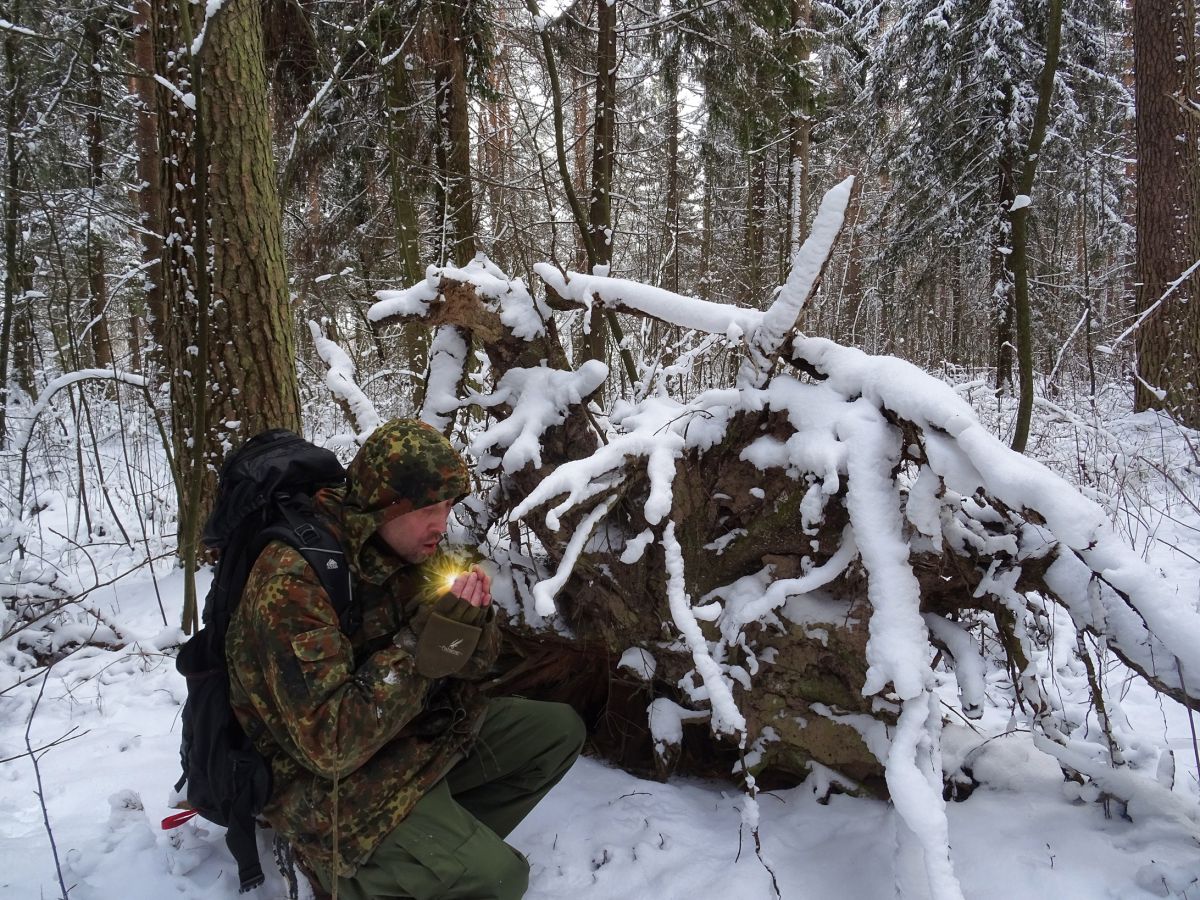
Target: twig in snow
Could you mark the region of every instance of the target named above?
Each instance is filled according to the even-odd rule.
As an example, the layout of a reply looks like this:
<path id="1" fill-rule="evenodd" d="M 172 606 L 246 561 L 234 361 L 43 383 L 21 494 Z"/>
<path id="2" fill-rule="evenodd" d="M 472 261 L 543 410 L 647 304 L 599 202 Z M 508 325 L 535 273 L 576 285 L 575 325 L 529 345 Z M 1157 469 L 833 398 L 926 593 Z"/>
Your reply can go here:
<path id="1" fill-rule="evenodd" d="M 27 750 L 26 752 L 14 755 L 0 760 L 0 764 L 2 764 L 20 759 L 30 755 L 42 753 L 44 751 L 84 736 L 90 732 L 90 729 L 77 733 L 79 726 L 73 726 L 68 732 L 56 739 L 35 749 Z"/>
<path id="2" fill-rule="evenodd" d="M 33 765 L 37 786 L 36 794 L 42 813 L 44 825 L 50 842 L 55 868 L 61 891 L 61 900 L 68 900 L 68 891 L 65 884 L 56 844 L 44 796 L 44 790 L 37 753 L 34 751 L 30 737 L 32 722 L 43 694 L 51 667 L 47 667 L 43 676 L 42 684 L 28 716 L 24 736 L 27 753 Z"/>

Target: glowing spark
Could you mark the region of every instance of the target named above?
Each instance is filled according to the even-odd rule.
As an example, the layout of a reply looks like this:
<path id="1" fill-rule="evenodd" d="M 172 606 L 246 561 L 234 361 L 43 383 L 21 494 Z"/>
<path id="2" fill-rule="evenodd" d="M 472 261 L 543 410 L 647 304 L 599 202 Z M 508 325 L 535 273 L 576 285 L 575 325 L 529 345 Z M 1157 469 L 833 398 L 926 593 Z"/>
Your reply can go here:
<path id="1" fill-rule="evenodd" d="M 450 591 L 456 580 L 469 572 L 462 560 L 451 556 L 444 556 L 429 564 L 427 576 L 427 591 L 431 598 L 440 596 Z"/>

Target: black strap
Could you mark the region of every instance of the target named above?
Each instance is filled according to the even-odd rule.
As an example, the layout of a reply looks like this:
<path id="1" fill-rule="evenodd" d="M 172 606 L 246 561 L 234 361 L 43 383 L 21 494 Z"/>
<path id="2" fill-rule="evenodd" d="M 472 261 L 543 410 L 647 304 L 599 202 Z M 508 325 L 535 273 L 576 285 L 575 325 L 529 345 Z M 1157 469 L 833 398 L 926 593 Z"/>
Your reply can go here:
<path id="1" fill-rule="evenodd" d="M 263 883 L 265 879 L 259 859 L 255 833 L 255 817 L 248 812 L 242 813 L 231 816 L 226 834 L 226 842 L 238 866 L 239 894 L 252 890 Z"/>
<path id="2" fill-rule="evenodd" d="M 314 510 L 311 498 L 298 494 L 279 499 L 278 506 L 284 517 L 284 523 L 269 527 L 260 533 L 261 546 L 259 550 L 272 540 L 281 540 L 299 552 L 318 577 L 338 617 L 341 630 L 348 635 L 356 630 L 361 621 L 360 611 L 353 597 L 349 562 L 338 538 L 328 529 L 322 526 Z"/>

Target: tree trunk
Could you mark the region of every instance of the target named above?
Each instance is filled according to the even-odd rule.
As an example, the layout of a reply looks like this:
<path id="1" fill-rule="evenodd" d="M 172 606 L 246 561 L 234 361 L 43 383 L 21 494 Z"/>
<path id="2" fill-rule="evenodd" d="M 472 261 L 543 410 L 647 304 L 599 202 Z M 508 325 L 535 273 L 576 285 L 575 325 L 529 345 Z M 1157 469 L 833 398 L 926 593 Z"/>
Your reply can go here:
<path id="1" fill-rule="evenodd" d="M 788 196 L 789 200 L 788 221 L 788 244 L 791 256 L 798 251 L 802 241 L 809 215 L 808 207 L 812 108 L 811 90 L 804 67 L 808 52 L 808 43 L 804 37 L 809 27 L 811 8 L 809 0 L 791 0 L 790 12 L 792 24 L 786 43 L 789 71 L 789 113 Z"/>
<path id="2" fill-rule="evenodd" d="M 597 38 L 595 100 L 593 115 L 593 140 L 592 171 L 589 213 L 590 246 L 593 254 L 590 265 L 609 267 L 612 259 L 613 227 L 611 198 L 616 134 L 616 0 L 600 0 L 597 4 Z M 608 330 L 606 319 L 601 309 L 597 307 L 590 311 L 586 358 L 605 361 L 607 352 Z"/>
<path id="3" fill-rule="evenodd" d="M 597 4 L 597 37 L 595 99 L 593 114 L 593 146 L 591 190 L 589 204 L 589 223 L 592 245 L 595 254 L 594 265 L 608 265 L 612 258 L 612 212 L 611 197 L 616 134 L 615 110 L 616 72 L 616 1 L 600 0 Z"/>
<path id="4" fill-rule="evenodd" d="M 663 128 L 666 133 L 665 173 L 666 191 L 662 240 L 662 251 L 658 283 L 674 292 L 679 292 L 680 258 L 679 238 L 680 228 L 680 189 L 678 132 L 680 128 L 678 90 L 678 56 L 672 56 L 663 70 L 663 89 L 666 114 Z"/>
<path id="5" fill-rule="evenodd" d="M 19 286 L 18 229 L 20 214 L 19 196 L 21 161 L 19 126 L 25 107 L 22 88 L 24 80 L 18 67 L 17 43 L 19 38 L 13 29 L 4 32 L 4 45 L 7 104 L 5 110 L 5 145 L 6 157 L 4 213 L 5 225 L 5 262 L 3 319 L 0 323 L 0 448 L 7 443 L 7 408 L 10 400 L 9 377 L 14 324 Z M 19 3 L 10 10 L 13 23 L 18 23 L 20 19 Z"/>
<path id="6" fill-rule="evenodd" d="M 571 146 L 574 150 L 571 154 L 574 193 L 581 198 L 587 194 L 589 173 L 588 158 L 588 96 L 586 88 L 581 84 L 576 70 L 572 67 L 570 71 L 570 89 L 573 100 L 572 109 L 572 135 Z M 580 232 L 573 265 L 576 270 L 585 271 L 589 269 L 589 252 L 586 219 Z"/>
<path id="7" fill-rule="evenodd" d="M 845 239 L 848 245 L 847 250 L 846 269 L 840 294 L 845 313 L 839 316 L 835 328 L 830 329 L 830 337 L 835 340 L 853 343 L 854 324 L 863 300 L 862 274 L 865 236 L 860 233 L 859 223 L 862 207 L 862 178 L 856 178 L 846 216 Z"/>
<path id="8" fill-rule="evenodd" d="M 765 205 L 767 169 L 766 164 L 766 149 L 758 146 L 757 140 L 746 155 L 748 187 L 745 220 L 745 262 L 747 286 L 746 296 L 742 300 L 747 306 L 756 307 L 764 302 L 763 266 Z"/>
<path id="9" fill-rule="evenodd" d="M 395 222 L 397 251 L 401 275 L 406 285 L 414 284 L 422 278 L 420 234 L 416 197 L 421 182 L 415 167 L 421 127 L 416 111 L 416 99 L 408 66 L 409 54 L 400 53 L 388 69 L 387 111 L 388 155 L 391 200 Z"/>
<path id="10" fill-rule="evenodd" d="M 443 222 L 444 250 L 455 265 L 464 266 L 473 259 L 477 249 L 475 217 L 470 166 L 470 112 L 467 93 L 465 48 L 461 22 L 463 15 L 459 0 L 438 0 L 435 5 L 437 15 L 436 60 L 433 67 L 435 83 L 435 99 L 439 128 L 439 157 L 444 195 Z"/>
<path id="11" fill-rule="evenodd" d="M 712 293 L 714 284 L 716 280 L 713 274 L 714 230 L 714 218 L 716 166 L 715 152 L 710 142 L 706 141 L 701 146 L 701 165 L 703 173 L 701 225 L 697 284 L 701 297 L 709 297 Z"/>
<path id="12" fill-rule="evenodd" d="M 1136 178 L 1137 312 L 1146 317 L 1137 334 L 1138 380 L 1135 395 L 1136 409 L 1166 409 L 1183 424 L 1200 428 L 1200 272 L 1193 267 L 1200 258 L 1200 118 L 1196 115 L 1198 63 L 1195 6 L 1191 0 L 1139 0 L 1134 5 L 1134 34 L 1136 97 L 1137 174 Z M 1193 266 L 1190 277 L 1182 277 Z"/>
<path id="13" fill-rule="evenodd" d="M 991 282 L 993 286 L 992 298 L 995 327 L 995 388 L 997 393 L 1011 392 L 1013 385 L 1013 346 L 1015 313 L 1011 264 L 1011 228 L 1007 215 L 1015 196 L 1015 189 L 1013 173 L 1013 160 L 1007 155 L 1002 158 L 1000 165 L 997 204 L 1001 211 L 998 222 L 990 262 Z"/>
<path id="14" fill-rule="evenodd" d="M 141 194 L 143 216 L 159 216 L 162 238 L 157 271 L 152 270 L 152 279 L 161 297 L 161 319 L 156 320 L 154 305 L 150 300 L 151 327 L 163 340 L 163 361 L 170 384 L 173 455 L 177 465 L 176 480 L 181 510 L 187 510 L 184 464 L 190 453 L 195 398 L 201 393 L 204 380 L 197 366 L 196 346 L 197 286 L 194 227 L 196 198 L 190 187 L 196 178 L 194 155 L 195 113 L 177 94 L 146 78 L 146 89 L 154 99 L 154 118 L 157 130 L 157 171 L 152 179 L 145 178 L 152 159 L 144 153 L 139 170 L 150 186 Z M 192 92 L 192 78 L 184 45 L 192 23 L 181 20 L 182 5 L 171 0 L 154 0 L 149 18 L 153 29 L 154 65 L 149 69 L 184 92 Z M 147 114 L 138 122 L 142 129 L 148 128 Z M 149 253 L 150 241 L 143 242 L 143 254 Z"/>
<path id="15" fill-rule="evenodd" d="M 949 295 L 951 307 L 950 313 L 949 342 L 947 357 L 950 362 L 957 365 L 973 363 L 969 356 L 963 356 L 962 345 L 964 338 L 964 319 L 966 306 L 961 245 L 956 244 L 952 249 L 950 259 L 951 271 Z"/>
<path id="16" fill-rule="evenodd" d="M 269 427 L 300 428 L 300 408 L 295 367 L 295 345 L 284 256 L 281 217 L 271 139 L 259 4 L 253 0 L 229 0 L 210 21 L 202 57 L 205 68 L 201 107 L 208 138 L 211 235 L 213 250 L 212 318 L 210 352 L 211 407 L 214 422 L 223 423 L 210 434 L 213 461 L 223 458 L 221 444 L 236 433 L 241 440 Z"/>
<path id="17" fill-rule="evenodd" d="M 401 52 L 392 63 L 387 73 L 387 129 L 390 200 L 395 221 L 395 235 L 400 276 L 406 286 L 414 285 L 424 277 L 418 198 L 425 181 L 420 172 L 418 161 L 424 127 L 417 110 L 418 100 L 409 66 L 412 56 Z M 414 323 L 401 323 L 400 344 L 406 366 L 416 369 L 428 356 L 429 331 Z"/>
<path id="18" fill-rule="evenodd" d="M 165 4 L 157 9 L 160 32 L 160 68 L 175 85 L 201 97 L 195 118 L 172 91 L 159 121 L 164 159 L 170 160 L 166 217 L 176 235 L 166 242 L 166 290 L 171 303 L 172 414 L 180 508 L 180 554 L 190 577 L 199 551 L 198 536 L 212 498 L 214 475 L 230 445 L 268 427 L 300 428 L 292 318 L 284 263 L 280 212 L 270 134 L 259 6 L 254 0 L 230 0 L 208 19 L 201 62 L 184 50 L 192 45 L 192 26 L 186 5 Z M 185 580 L 184 627 L 187 632 L 199 623 L 191 577 Z M 209 278 L 210 245 L 213 259 L 211 288 Z"/>
<path id="19" fill-rule="evenodd" d="M 110 369 L 113 365 L 112 347 L 107 316 L 108 295 L 105 274 L 104 241 L 92 226 L 94 211 L 97 207 L 98 193 L 103 182 L 104 148 L 104 136 L 102 122 L 102 109 L 104 102 L 101 61 L 100 22 L 94 14 L 86 19 L 84 40 L 90 60 L 87 96 L 87 131 L 89 170 L 89 223 L 87 241 L 87 261 L 89 294 L 90 336 L 93 363 L 96 368 Z"/>
<path id="20" fill-rule="evenodd" d="M 166 294 L 163 289 L 162 157 L 158 148 L 158 104 L 155 88 L 155 4 L 150 0 L 133 0 L 133 73 L 130 77 L 130 92 L 137 100 L 137 126 L 134 132 L 134 145 L 137 149 L 137 169 L 139 186 L 136 192 L 140 224 L 138 239 L 142 245 L 142 263 L 145 267 L 142 282 L 143 309 L 131 303 L 133 368 L 138 371 L 144 362 L 146 370 L 158 374 L 166 364 L 167 330 Z M 144 360 L 140 359 L 145 339 L 140 321 L 149 326 L 149 342 Z"/>
<path id="21" fill-rule="evenodd" d="M 1018 452 L 1024 452 L 1028 440 L 1033 404 L 1033 363 L 1031 302 L 1029 292 L 1027 221 L 1029 210 L 1027 206 L 1010 211 L 1012 230 L 1012 268 L 1014 279 L 1014 305 L 1016 318 L 1018 355 L 1020 378 L 1020 397 L 1011 448 Z M 1032 195 L 1038 161 L 1048 125 L 1050 108 L 1059 56 L 1062 15 L 1062 0 L 1051 0 L 1047 13 L 1046 57 L 1040 82 L 1038 102 L 1018 187 L 1020 195 L 1028 198 Z"/>

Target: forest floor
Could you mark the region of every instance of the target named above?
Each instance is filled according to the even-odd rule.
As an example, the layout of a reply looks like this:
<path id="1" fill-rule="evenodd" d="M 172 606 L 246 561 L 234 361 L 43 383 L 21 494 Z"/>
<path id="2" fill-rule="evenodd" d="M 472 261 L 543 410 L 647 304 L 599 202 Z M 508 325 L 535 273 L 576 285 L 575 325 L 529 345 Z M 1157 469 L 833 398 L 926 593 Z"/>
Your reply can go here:
<path id="1" fill-rule="evenodd" d="M 164 561 L 152 580 L 146 568 L 88 596 L 91 614 L 57 632 L 67 647 L 82 636 L 91 640 L 47 669 L 30 669 L 17 653 L 0 653 L 0 897 L 24 900 L 62 896 L 58 872 L 72 900 L 237 897 L 237 880 L 219 828 L 191 823 L 170 832 L 159 829 L 178 773 L 179 715 L 185 691 L 172 662 L 181 631 L 163 623 L 159 597 L 173 623 L 180 605 L 182 577 Z M 873 900 L 897 896 L 898 866 L 920 865 L 889 804 L 834 794 L 825 806 L 809 784 L 760 796 L 762 859 L 740 825 L 744 796 L 737 786 L 679 778 L 664 785 L 643 780 L 584 757 L 510 839 L 530 859 L 532 900 L 753 899 L 773 897 L 772 873 L 785 900 Z M 1195 838 L 1200 813 L 1196 747 L 1187 712 L 1101 656 L 1114 729 L 1131 767 L 1166 781 L 1166 750 L 1175 754 L 1174 792 L 1193 813 L 1181 818 L 1151 804 L 1128 812 L 1063 779 L 1055 761 L 1039 751 L 1012 708 L 1011 686 L 1000 668 L 988 674 L 988 710 L 970 729 L 951 714 L 943 736 L 944 767 L 951 772 L 967 761 L 978 786 L 964 801 L 947 804 L 953 864 L 967 898 L 1200 898 L 1200 851 Z M 1194 438 L 1145 415 L 1110 414 L 1099 427 L 1078 413 L 1040 406 L 1040 438 L 1031 450 L 1108 509 L 1119 531 L 1174 582 L 1200 595 L 1200 523 Z M 1057 684 L 1065 708 L 1076 709 L 1083 728 L 1095 727 L 1085 676 L 1062 663 Z M 119 545 L 89 547 L 91 564 L 78 580 L 102 582 L 138 562 Z M 268 863 L 268 882 L 251 897 L 284 898 L 285 884 Z M 939 672 L 947 707 L 958 705 L 954 676 Z M 41 748 L 37 770 L 26 750 Z M 266 859 L 271 838 L 261 833 Z"/>

